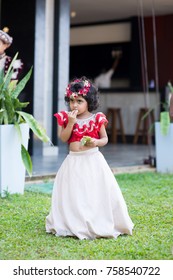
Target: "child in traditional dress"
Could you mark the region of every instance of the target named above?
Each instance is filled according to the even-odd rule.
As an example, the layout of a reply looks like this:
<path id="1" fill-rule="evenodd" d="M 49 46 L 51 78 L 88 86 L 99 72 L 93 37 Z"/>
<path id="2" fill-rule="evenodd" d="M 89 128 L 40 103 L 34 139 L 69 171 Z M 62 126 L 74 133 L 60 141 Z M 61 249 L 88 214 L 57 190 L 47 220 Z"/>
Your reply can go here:
<path id="1" fill-rule="evenodd" d="M 0 30 L 0 71 L 4 71 L 4 74 L 6 74 L 10 65 L 12 58 L 6 54 L 6 49 L 8 49 L 11 45 L 13 41 L 13 39 L 8 33 L 9 29 L 6 27 L 4 27 L 3 30 Z M 11 79 L 17 81 L 20 73 L 23 68 L 23 61 L 22 63 L 21 59 L 16 59 L 13 63 L 13 73 Z"/>
<path id="2" fill-rule="evenodd" d="M 113 174 L 101 152 L 99 151 L 99 147 L 106 145 L 108 141 L 107 133 L 105 128 L 108 122 L 105 115 L 101 112 L 93 113 L 99 106 L 99 98 L 97 88 L 86 77 L 74 80 L 67 86 L 65 94 L 65 100 L 68 104 L 70 108 L 70 112 L 64 111 L 55 114 L 59 127 L 59 137 L 64 142 L 68 142 L 69 146 L 69 153 L 62 164 L 56 176 L 53 189 L 51 210 L 49 214 L 46 218 L 46 232 L 55 234 L 57 236 L 74 236 L 80 239 L 92 239 L 104 237 L 107 238 L 117 238 L 119 235 L 126 234 L 132 235 L 133 223 L 129 216 L 126 204 L 117 182 Z"/>

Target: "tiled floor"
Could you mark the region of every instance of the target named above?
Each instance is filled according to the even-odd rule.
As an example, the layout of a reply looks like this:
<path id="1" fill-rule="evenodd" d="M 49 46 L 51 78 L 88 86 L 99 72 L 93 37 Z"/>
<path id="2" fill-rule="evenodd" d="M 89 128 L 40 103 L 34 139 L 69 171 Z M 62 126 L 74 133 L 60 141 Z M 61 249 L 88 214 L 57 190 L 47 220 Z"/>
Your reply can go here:
<path id="1" fill-rule="evenodd" d="M 155 156 L 155 147 L 153 146 L 149 147 L 148 145 L 144 145 L 138 144 L 140 145 L 126 144 L 107 144 L 106 146 L 100 149 L 108 163 L 111 168 L 130 166 L 139 166 L 144 164 L 144 160 L 150 156 Z M 38 147 L 35 149 L 35 153 L 32 157 L 33 165 L 33 176 L 40 176 L 54 174 L 56 173 L 62 162 L 68 153 L 68 148 L 66 144 L 59 144 L 59 151 L 58 156 L 45 156 L 43 157 Z"/>

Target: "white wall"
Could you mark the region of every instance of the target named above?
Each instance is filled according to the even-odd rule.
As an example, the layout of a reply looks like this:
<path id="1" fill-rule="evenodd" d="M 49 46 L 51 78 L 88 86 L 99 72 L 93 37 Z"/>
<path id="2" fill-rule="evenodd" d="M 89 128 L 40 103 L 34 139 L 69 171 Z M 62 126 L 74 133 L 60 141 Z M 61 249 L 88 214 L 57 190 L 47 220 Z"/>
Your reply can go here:
<path id="1" fill-rule="evenodd" d="M 130 92 L 124 93 L 119 92 L 115 93 L 101 93 L 100 96 L 100 101 L 101 107 L 100 105 L 99 111 L 103 111 L 106 115 L 107 109 L 108 107 L 112 108 L 113 107 L 117 107 L 121 108 L 123 122 L 124 126 L 125 134 L 128 135 L 134 135 L 136 127 L 137 120 L 139 112 L 140 107 L 146 107 L 146 102 L 145 93 L 141 92 L 138 92 L 134 93 Z M 149 93 L 149 100 L 150 108 L 154 108 L 159 102 L 159 97 L 157 94 L 153 92 L 154 93 Z M 158 117 L 158 105 L 155 110 L 155 118 L 157 121 Z"/>
<path id="2" fill-rule="evenodd" d="M 104 43 L 112 43 L 127 42 L 131 40 L 131 24 L 130 22 L 126 22 L 124 23 L 119 23 L 99 25 L 88 26 L 78 27 L 72 27 L 70 31 L 70 44 L 71 46 L 80 45 L 103 44 Z"/>

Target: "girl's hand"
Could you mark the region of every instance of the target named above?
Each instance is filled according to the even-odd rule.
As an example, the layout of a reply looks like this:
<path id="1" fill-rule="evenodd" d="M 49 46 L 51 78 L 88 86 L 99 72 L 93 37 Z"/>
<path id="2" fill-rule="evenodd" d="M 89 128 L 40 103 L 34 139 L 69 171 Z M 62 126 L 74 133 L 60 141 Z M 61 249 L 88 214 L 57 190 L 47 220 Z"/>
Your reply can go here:
<path id="1" fill-rule="evenodd" d="M 98 145 L 98 139 L 92 138 L 89 140 L 91 141 L 87 141 L 85 145 L 85 146 L 90 147 L 97 147 Z"/>
<path id="2" fill-rule="evenodd" d="M 75 124 L 77 115 L 78 114 L 78 110 L 76 110 L 78 109 L 74 110 L 70 112 L 68 112 L 68 117 L 70 125 L 71 124 Z"/>

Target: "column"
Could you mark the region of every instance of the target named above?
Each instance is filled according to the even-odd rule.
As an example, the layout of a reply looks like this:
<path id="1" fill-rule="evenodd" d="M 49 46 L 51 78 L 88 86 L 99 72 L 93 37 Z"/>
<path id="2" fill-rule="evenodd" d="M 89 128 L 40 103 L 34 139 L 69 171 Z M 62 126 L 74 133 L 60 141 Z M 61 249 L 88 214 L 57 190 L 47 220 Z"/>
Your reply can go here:
<path id="1" fill-rule="evenodd" d="M 64 92 L 68 82 L 69 76 L 69 57 L 70 11 L 70 0 L 36 0 L 36 13 L 35 36 L 35 47 L 34 70 L 34 116 L 43 126 L 54 144 L 51 148 L 47 143 L 45 144 L 39 141 L 34 141 L 35 153 L 39 151 L 45 155 L 57 155 L 57 124 L 55 119 L 53 116 L 54 113 L 65 108 L 64 97 Z"/>
<path id="2" fill-rule="evenodd" d="M 69 58 L 70 36 L 70 0 L 55 0 L 55 13 L 54 36 L 54 67 L 53 90 L 53 112 L 57 112 L 57 111 L 65 109 L 64 96 L 65 89 L 69 81 Z M 55 118 L 53 116 L 52 120 L 53 126 L 53 131 L 52 135 L 53 143 L 57 143 L 57 123 Z"/>
<path id="3" fill-rule="evenodd" d="M 35 28 L 35 43 L 34 64 L 34 100 L 33 104 L 34 104 L 33 112 L 34 116 L 40 124 L 44 126 L 44 118 L 43 120 L 44 114 L 44 82 L 45 76 L 44 78 L 45 60 L 45 44 L 46 32 L 45 28 L 46 14 L 46 0 L 36 0 L 36 7 Z M 40 152 L 42 153 L 42 142 L 38 140 L 34 140 L 34 147 L 33 152 L 34 154 Z"/>

